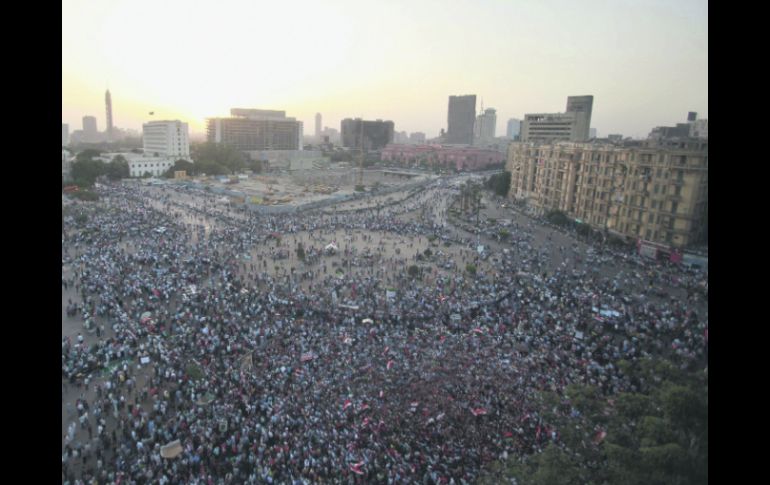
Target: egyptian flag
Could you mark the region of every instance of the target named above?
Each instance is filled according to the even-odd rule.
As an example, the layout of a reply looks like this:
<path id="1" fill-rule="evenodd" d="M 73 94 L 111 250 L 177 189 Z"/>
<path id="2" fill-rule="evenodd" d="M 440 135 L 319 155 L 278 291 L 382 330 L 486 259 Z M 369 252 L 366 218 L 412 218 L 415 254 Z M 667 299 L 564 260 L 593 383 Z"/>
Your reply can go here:
<path id="1" fill-rule="evenodd" d="M 485 415 L 487 414 L 487 410 L 483 408 L 471 408 L 471 412 L 474 416 Z"/>
<path id="2" fill-rule="evenodd" d="M 348 407 L 352 405 L 352 403 L 350 399 L 346 399 L 343 405 L 343 410 L 347 409 Z"/>
<path id="3" fill-rule="evenodd" d="M 599 444 L 604 440 L 607 434 L 607 432 L 603 430 L 601 430 L 595 435 L 594 440 L 594 444 L 598 445 Z"/>
<path id="4" fill-rule="evenodd" d="M 364 463 L 362 460 L 361 462 L 354 464 L 350 464 L 350 470 L 355 473 L 359 475 L 364 475 L 364 473 L 360 468 Z"/>

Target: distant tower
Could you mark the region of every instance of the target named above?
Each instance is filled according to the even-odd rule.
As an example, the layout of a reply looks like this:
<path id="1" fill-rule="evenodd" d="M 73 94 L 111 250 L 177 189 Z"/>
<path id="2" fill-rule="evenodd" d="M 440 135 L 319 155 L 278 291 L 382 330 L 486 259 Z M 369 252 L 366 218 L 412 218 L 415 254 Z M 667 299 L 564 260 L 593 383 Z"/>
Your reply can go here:
<path id="1" fill-rule="evenodd" d="M 98 130 L 97 129 L 97 121 L 95 117 L 91 116 L 84 116 L 82 119 L 83 129 L 84 133 L 90 135 L 96 135 Z"/>
<path id="2" fill-rule="evenodd" d="M 108 89 L 105 94 L 106 112 L 106 125 L 107 123 L 106 132 L 107 138 L 110 142 L 112 140 L 113 128 L 112 110 L 111 95 Z"/>
<path id="3" fill-rule="evenodd" d="M 319 112 L 315 116 L 315 135 L 316 139 L 320 140 L 321 136 L 322 116 Z"/>
<path id="4" fill-rule="evenodd" d="M 445 144 L 457 144 L 472 145 L 473 141 L 475 119 L 476 95 L 465 95 L 463 96 L 450 96 L 448 110 L 448 126 L 446 132 Z"/>

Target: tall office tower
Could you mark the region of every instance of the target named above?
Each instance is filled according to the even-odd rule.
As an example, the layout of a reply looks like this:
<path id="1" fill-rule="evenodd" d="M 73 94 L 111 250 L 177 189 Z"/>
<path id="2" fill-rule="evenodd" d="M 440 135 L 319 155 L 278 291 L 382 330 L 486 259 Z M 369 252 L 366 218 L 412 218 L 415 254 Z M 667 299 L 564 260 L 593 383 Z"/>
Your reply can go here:
<path id="1" fill-rule="evenodd" d="M 492 108 L 485 109 L 484 113 L 478 116 L 474 128 L 474 140 L 480 143 L 487 143 L 492 141 L 495 135 L 496 119 L 496 110 Z"/>
<path id="2" fill-rule="evenodd" d="M 84 135 L 91 137 L 95 136 L 98 132 L 97 127 L 97 121 L 95 117 L 91 116 L 84 116 L 82 119 Z"/>
<path id="3" fill-rule="evenodd" d="M 106 132 L 107 140 L 112 142 L 113 138 L 113 127 L 112 108 L 111 95 L 108 89 L 105 94 L 106 114 L 106 121 L 107 125 Z"/>
<path id="4" fill-rule="evenodd" d="M 692 122 L 696 121 L 697 117 L 697 112 L 688 112 L 687 122 Z"/>
<path id="5" fill-rule="evenodd" d="M 507 127 L 506 135 L 509 139 L 514 140 L 520 134 L 521 124 L 521 120 L 513 118 L 508 120 Z"/>
<path id="6" fill-rule="evenodd" d="M 68 124 L 66 124 L 62 123 L 62 146 L 67 146 L 69 143 L 69 128 Z"/>
<path id="7" fill-rule="evenodd" d="M 169 158 L 183 158 L 190 161 L 189 135 L 188 124 L 177 120 L 172 121 L 154 121 L 143 124 L 143 143 L 145 155 L 146 154 Z"/>
<path id="8" fill-rule="evenodd" d="M 462 144 L 471 145 L 473 141 L 475 116 L 476 95 L 466 95 L 462 96 L 450 96 L 448 110 L 448 127 L 446 135 L 446 144 Z"/>
<path id="9" fill-rule="evenodd" d="M 207 141 L 215 143 L 223 143 L 229 145 L 238 150 L 245 151 L 274 150 L 299 150 L 303 147 L 300 142 L 303 135 L 303 124 L 294 118 L 286 117 L 285 111 L 232 108 L 231 117 L 207 119 Z"/>
<path id="10" fill-rule="evenodd" d="M 592 112 L 593 96 L 573 96 L 568 98 L 566 113 L 544 113 L 526 114 L 521 127 L 521 141 L 571 141 L 580 142 L 588 140 Z"/>
<path id="11" fill-rule="evenodd" d="M 591 139 L 595 139 L 597 136 L 597 132 L 596 128 L 590 128 L 589 133 L 589 138 Z"/>
<path id="12" fill-rule="evenodd" d="M 394 142 L 394 122 L 381 120 L 371 121 L 365 121 L 359 118 L 355 119 L 348 118 L 341 121 L 341 128 L 342 146 L 350 148 L 361 148 L 361 140 L 363 137 L 363 150 L 377 150 L 383 148 L 388 144 Z"/>
<path id="13" fill-rule="evenodd" d="M 583 141 L 589 139 L 589 134 L 593 101 L 593 96 L 589 95 L 585 96 L 572 96 L 568 97 L 566 109 L 567 113 L 575 113 L 574 141 Z"/>
<path id="14" fill-rule="evenodd" d="M 317 140 L 320 140 L 321 136 L 322 116 L 319 112 L 315 116 L 315 136 Z"/>

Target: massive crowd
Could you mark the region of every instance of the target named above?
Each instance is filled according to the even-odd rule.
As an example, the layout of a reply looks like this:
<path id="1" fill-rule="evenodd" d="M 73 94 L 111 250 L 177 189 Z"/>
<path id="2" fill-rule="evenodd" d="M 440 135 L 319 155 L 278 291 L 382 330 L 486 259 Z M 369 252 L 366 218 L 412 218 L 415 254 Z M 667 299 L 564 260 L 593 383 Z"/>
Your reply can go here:
<path id="1" fill-rule="evenodd" d="M 476 236 L 460 236 L 445 219 L 451 189 L 437 183 L 384 207 L 265 216 L 218 204 L 214 196 L 181 188 L 105 187 L 99 204 L 76 204 L 88 219 L 66 218 L 63 239 L 63 291 L 75 290 L 67 311 L 89 325 L 78 338 L 62 338 L 63 393 L 78 395 L 63 427 L 62 483 L 166 484 L 317 483 L 472 483 L 485 463 L 508 455 L 534 452 L 559 439 L 559 430 L 541 418 L 535 397 L 539 390 L 562 392 L 569 383 L 592 383 L 608 394 L 634 387 L 615 365 L 619 359 L 633 360 L 652 355 L 674 354 L 682 365 L 705 366 L 708 315 L 705 297 L 699 289 L 705 275 L 670 266 L 646 263 L 604 247 L 588 249 L 535 239 L 536 221 L 511 226 L 512 238 L 489 261 L 479 259 Z M 161 447 L 178 439 L 182 449 L 176 458 L 162 458 Z M 426 268 L 420 279 L 407 274 L 412 263 Z M 295 256 L 298 241 L 304 243 L 304 263 Z M 661 290 L 682 294 L 682 298 L 659 298 Z M 339 249 L 332 259 L 326 249 L 333 240 Z M 546 263 L 555 254 L 561 263 L 554 268 Z M 464 270 L 468 262 L 478 266 L 475 275 Z M 624 268 L 605 276 L 601 268 Z"/>

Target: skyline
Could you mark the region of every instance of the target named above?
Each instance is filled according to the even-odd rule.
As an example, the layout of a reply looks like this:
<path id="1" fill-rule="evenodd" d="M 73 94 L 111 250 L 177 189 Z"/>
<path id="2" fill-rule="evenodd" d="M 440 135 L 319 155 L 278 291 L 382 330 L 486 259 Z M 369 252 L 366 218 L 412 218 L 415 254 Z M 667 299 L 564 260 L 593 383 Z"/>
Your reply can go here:
<path id="1" fill-rule="evenodd" d="M 505 133 L 508 119 L 538 112 L 565 112 L 567 96 L 594 95 L 592 126 L 603 136 L 612 133 L 644 138 L 653 127 L 684 122 L 688 111 L 697 111 L 699 118 L 708 118 L 708 2 L 692 0 L 671 5 L 661 1 L 590 1 L 574 4 L 562 1 L 508 2 L 491 0 L 411 3 L 404 0 L 391 1 L 385 10 L 375 2 L 332 1 L 319 5 L 307 2 L 271 3 L 227 1 L 214 5 L 198 1 L 179 2 L 64 0 L 62 4 L 62 120 L 73 131 L 81 128 L 82 116 L 95 116 L 104 127 L 104 94 L 108 87 L 112 95 L 113 125 L 141 131 L 141 124 L 152 120 L 179 119 L 190 124 L 191 135 L 205 132 L 205 117 L 228 116 L 231 107 L 281 110 L 303 122 L 305 135 L 313 135 L 315 114 L 322 113 L 324 125 L 339 130 L 342 118 L 394 120 L 395 131 L 424 132 L 430 139 L 447 127 L 448 96 L 476 94 L 480 105 L 498 110 L 496 133 Z"/>

